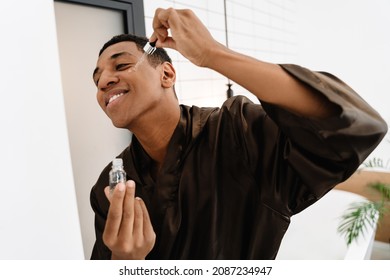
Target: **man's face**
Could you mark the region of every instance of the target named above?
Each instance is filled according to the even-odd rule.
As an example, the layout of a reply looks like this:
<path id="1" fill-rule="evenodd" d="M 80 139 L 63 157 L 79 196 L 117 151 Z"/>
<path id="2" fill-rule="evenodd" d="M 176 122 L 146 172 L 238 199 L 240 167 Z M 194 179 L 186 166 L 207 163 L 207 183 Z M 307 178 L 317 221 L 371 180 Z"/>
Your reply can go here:
<path id="1" fill-rule="evenodd" d="M 115 44 L 109 47 L 102 53 L 98 59 L 96 68 L 93 75 L 94 81 L 97 87 L 97 100 L 102 109 L 112 121 L 116 127 L 131 129 L 135 122 L 141 118 L 151 109 L 158 104 L 161 86 L 160 82 L 161 72 L 161 66 L 154 68 L 149 64 L 146 58 L 134 71 L 134 67 L 141 57 L 143 53 L 137 49 L 135 43 L 126 41 Z"/>

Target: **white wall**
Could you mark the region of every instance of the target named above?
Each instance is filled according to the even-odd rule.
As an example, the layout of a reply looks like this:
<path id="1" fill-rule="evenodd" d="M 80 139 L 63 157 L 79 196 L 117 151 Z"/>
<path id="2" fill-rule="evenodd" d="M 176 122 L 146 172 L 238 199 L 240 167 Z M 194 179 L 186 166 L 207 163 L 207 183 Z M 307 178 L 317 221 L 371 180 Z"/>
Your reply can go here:
<path id="1" fill-rule="evenodd" d="M 41 1 L 20 0 L 18 1 L 2 1 L 0 5 L 0 25 L 2 40 L 0 47 L 0 77 L 2 101 L 2 107 L 0 111 L 0 127 L 1 131 L 0 146 L 0 193 L 0 259 L 84 259 L 71 165 L 60 76 L 53 5 L 52 1 Z"/>

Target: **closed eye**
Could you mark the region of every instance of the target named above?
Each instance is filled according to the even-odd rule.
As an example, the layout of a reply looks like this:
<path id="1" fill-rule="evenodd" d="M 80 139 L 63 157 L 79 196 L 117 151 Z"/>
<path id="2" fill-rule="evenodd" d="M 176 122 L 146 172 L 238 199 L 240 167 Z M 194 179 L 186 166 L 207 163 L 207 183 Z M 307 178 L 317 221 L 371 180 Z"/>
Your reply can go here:
<path id="1" fill-rule="evenodd" d="M 131 67 L 135 67 L 133 66 L 137 63 L 120 63 L 115 65 L 115 71 L 123 71 Z M 95 85 L 98 86 L 99 81 L 100 79 L 101 71 L 98 71 L 98 67 L 94 72 L 93 77 Z"/>
<path id="2" fill-rule="evenodd" d="M 128 63 L 124 63 L 126 64 L 120 64 L 116 65 L 116 70 L 119 71 L 124 70 L 132 66 L 132 64 Z"/>

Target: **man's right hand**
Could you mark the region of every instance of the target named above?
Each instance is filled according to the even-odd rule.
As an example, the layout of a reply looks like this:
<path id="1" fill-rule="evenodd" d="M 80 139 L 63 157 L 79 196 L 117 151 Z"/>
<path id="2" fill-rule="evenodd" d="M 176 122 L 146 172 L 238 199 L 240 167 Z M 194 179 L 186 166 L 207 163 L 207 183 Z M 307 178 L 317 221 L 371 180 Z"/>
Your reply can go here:
<path id="1" fill-rule="evenodd" d="M 105 244 L 112 252 L 112 259 L 144 259 L 154 246 L 156 236 L 153 229 L 145 203 L 139 198 L 135 196 L 135 182 L 130 180 L 125 183 L 119 183 L 111 193 L 109 187 L 104 188 L 106 196 L 110 202 L 110 206 L 103 235 L 103 240 Z"/>

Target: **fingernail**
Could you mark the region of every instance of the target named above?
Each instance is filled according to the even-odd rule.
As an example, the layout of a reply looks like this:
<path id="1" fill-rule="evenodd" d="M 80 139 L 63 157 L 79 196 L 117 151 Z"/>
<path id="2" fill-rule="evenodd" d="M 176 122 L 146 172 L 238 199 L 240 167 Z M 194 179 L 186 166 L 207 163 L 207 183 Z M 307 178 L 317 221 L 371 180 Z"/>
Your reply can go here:
<path id="1" fill-rule="evenodd" d="M 126 183 L 126 185 L 130 188 L 134 188 L 135 186 L 135 185 L 134 181 L 130 180 L 129 179 Z"/>
<path id="2" fill-rule="evenodd" d="M 139 197 L 135 197 L 135 199 L 140 201 L 143 200 Z"/>
<path id="3" fill-rule="evenodd" d="M 125 184 L 123 183 L 118 183 L 117 187 L 119 191 L 123 192 L 125 189 Z"/>

